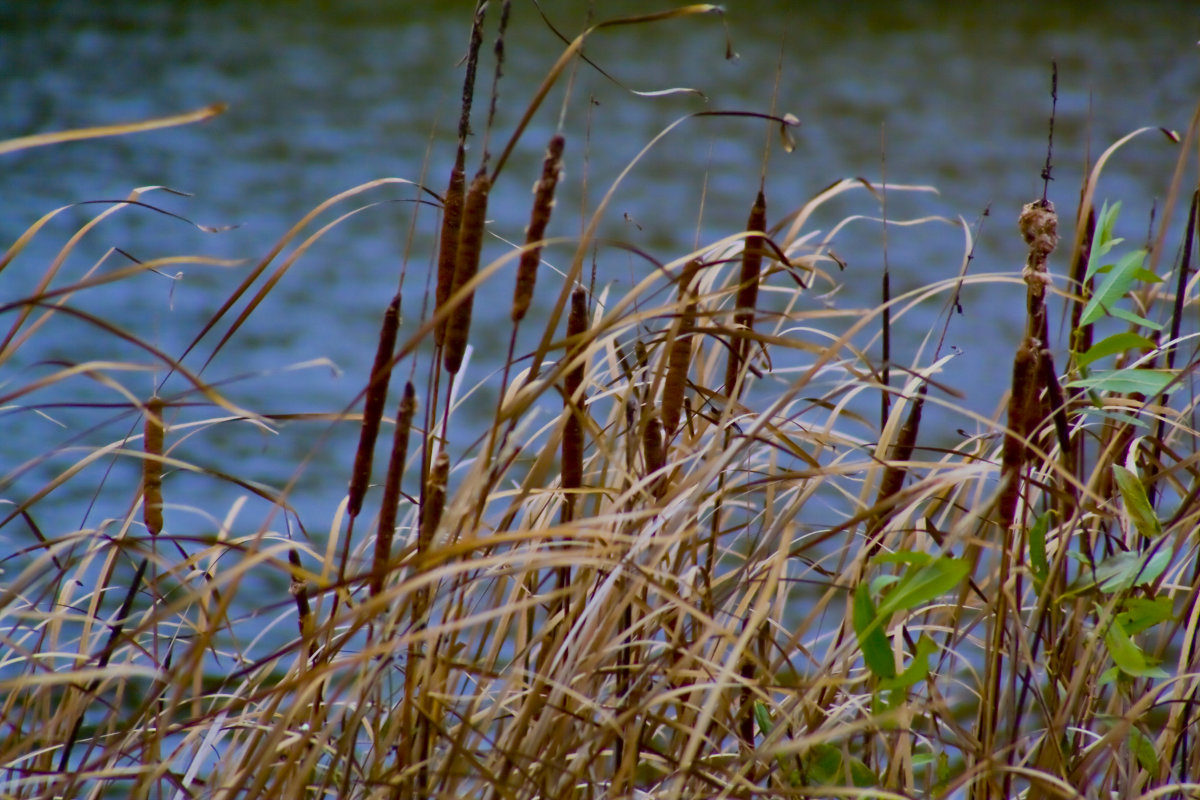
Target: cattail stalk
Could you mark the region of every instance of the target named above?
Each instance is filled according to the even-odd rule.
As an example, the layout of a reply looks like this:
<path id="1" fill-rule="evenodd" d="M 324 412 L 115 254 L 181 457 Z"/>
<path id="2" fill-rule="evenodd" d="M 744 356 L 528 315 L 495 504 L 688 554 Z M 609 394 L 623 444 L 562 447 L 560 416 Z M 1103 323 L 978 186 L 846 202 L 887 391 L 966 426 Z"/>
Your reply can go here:
<path id="1" fill-rule="evenodd" d="M 586 410 L 582 390 L 585 374 L 583 338 L 588 326 L 587 293 L 582 287 L 577 287 L 572 293 L 567 325 L 567 348 L 565 359 L 569 362 L 578 362 L 569 367 L 564 376 L 563 398 L 565 417 L 561 450 L 562 472 L 561 484 L 565 494 L 561 517 L 563 523 L 569 523 L 574 519 L 576 498 L 571 492 L 582 487 L 584 439 L 584 428 L 583 421 Z M 570 566 L 561 566 L 558 571 L 558 589 L 564 592 L 570 583 Z M 565 614 L 567 610 L 567 601 L 564 595 L 561 606 Z"/>
<path id="2" fill-rule="evenodd" d="M 887 466 L 882 477 L 875 504 L 879 510 L 868 527 L 869 552 L 872 556 L 882 544 L 875 537 L 882 528 L 887 518 L 887 513 L 883 506 L 898 494 L 902 488 L 908 469 L 900 464 L 911 459 L 918 433 L 928 385 L 922 383 L 890 450 Z"/>
<path id="3" fill-rule="evenodd" d="M 446 498 L 450 462 L 448 454 L 443 451 L 437 454 L 427 482 L 422 504 L 420 526 L 418 538 L 418 560 L 426 553 L 440 524 L 444 509 Z"/>
<path id="4" fill-rule="evenodd" d="M 462 222 L 465 190 L 465 149 L 460 143 L 443 201 L 443 211 L 437 267 L 437 282 L 435 291 L 436 311 L 443 309 L 451 294 L 457 257 L 457 250 Z M 445 338 L 446 321 L 444 320 L 434 327 L 435 346 L 442 347 Z"/>
<path id="5" fill-rule="evenodd" d="M 556 134 L 550 141 L 544 161 L 541 176 L 534 188 L 534 201 L 526 234 L 526 248 L 522 253 L 518 266 L 511 317 L 514 323 L 523 319 L 529 309 L 534 291 L 542 247 L 535 244 L 544 238 L 554 204 L 555 190 L 561 175 L 561 168 L 565 139 L 561 134 Z"/>
<path id="6" fill-rule="evenodd" d="M 466 142 L 470 132 L 470 117 L 473 101 L 479 53 L 483 40 L 483 25 L 488 4 L 485 0 L 479 0 L 476 5 L 467 57 L 460 107 L 460 115 L 458 127 L 458 145 L 454 164 L 443 201 L 443 214 L 438 257 L 437 280 L 435 295 L 436 304 L 435 313 L 444 307 L 451 294 L 457 260 L 456 256 L 462 220 L 465 189 L 465 156 Z M 434 340 L 437 347 L 443 347 L 447 322 L 443 321 L 434 328 Z"/>
<path id="7" fill-rule="evenodd" d="M 151 536 L 157 536 L 163 528 L 162 458 L 164 445 L 164 423 L 162 415 L 164 406 L 162 399 L 156 396 L 147 401 L 145 413 L 144 440 L 143 445 L 147 457 L 142 459 L 143 475 L 142 484 L 144 523 Z"/>
<path id="8" fill-rule="evenodd" d="M 749 335 L 753 328 L 764 248 L 764 237 L 751 235 L 745 239 L 734 317 L 734 328 L 725 380 L 725 394 L 735 399 L 735 387 L 745 359 L 749 352 Z M 766 205 L 764 192 L 760 189 L 750 212 L 746 227 L 747 231 L 765 231 Z"/>
<path id="9" fill-rule="evenodd" d="M 697 309 L 697 300 L 689 284 L 702 265 L 699 260 L 691 260 L 681 272 L 679 294 L 683 309 L 678 323 L 677 330 L 668 353 L 668 367 L 662 390 L 662 425 L 665 435 L 669 438 L 675 433 L 681 417 L 693 347 L 693 334 Z"/>
<path id="10" fill-rule="evenodd" d="M 642 432 L 642 449 L 646 475 L 649 476 L 660 471 L 665 466 L 665 450 L 663 438 L 664 427 L 658 415 L 652 412 L 646 420 Z M 665 486 L 665 476 L 659 475 L 650 482 L 650 493 L 657 498 L 661 496 L 662 491 Z"/>
<path id="11" fill-rule="evenodd" d="M 391 546 L 394 534 L 401 491 L 401 482 L 407 459 L 409 437 L 417 406 L 415 391 L 412 381 L 405 383 L 403 395 L 399 403 L 390 459 L 384 487 L 383 499 L 380 511 L 372 575 L 371 595 L 379 594 L 382 590 L 391 556 Z"/>
<path id="12" fill-rule="evenodd" d="M 485 170 L 480 170 L 473 180 L 466 197 L 456 255 L 456 262 L 450 296 L 455 298 L 478 272 L 485 224 L 490 180 Z M 444 352 L 444 368 L 452 375 L 457 373 L 461 367 L 465 354 L 471 321 L 474 291 L 460 300 L 447 321 Z"/>
<path id="13" fill-rule="evenodd" d="M 362 425 L 348 492 L 348 514 L 356 518 L 361 511 L 366 490 L 371 476 L 374 447 L 379 430 L 392 370 L 392 361 L 399 324 L 400 293 L 397 293 L 390 302 L 384 316 L 374 361 L 366 392 Z"/>
<path id="14" fill-rule="evenodd" d="M 583 347 L 582 339 L 588 325 L 586 291 L 580 286 L 572 294 L 567 324 L 568 349 L 566 359 L 577 362 L 566 371 L 564 378 L 564 409 L 566 413 L 562 446 L 562 485 L 564 489 L 579 489 L 582 484 L 584 437 L 582 416 L 585 412 L 581 389 L 584 379 L 585 368 L 582 357 Z"/>

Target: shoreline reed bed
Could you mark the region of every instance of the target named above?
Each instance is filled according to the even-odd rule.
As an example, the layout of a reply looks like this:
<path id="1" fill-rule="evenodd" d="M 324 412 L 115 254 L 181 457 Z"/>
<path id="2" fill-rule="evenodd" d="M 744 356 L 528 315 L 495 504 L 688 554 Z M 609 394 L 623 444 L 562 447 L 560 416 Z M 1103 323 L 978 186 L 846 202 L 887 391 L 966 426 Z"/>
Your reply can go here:
<path id="1" fill-rule="evenodd" d="M 403 320 L 404 271 L 353 406 L 275 417 L 245 408 L 183 360 L 320 213 L 398 181 L 371 181 L 325 201 L 284 235 L 178 357 L 70 304 L 93 287 L 173 263 L 224 266 L 187 255 L 64 284 L 51 267 L 31 295 L 1 298 L 0 370 L 46 325 L 80 318 L 102 335 L 135 343 L 162 376 L 151 394 L 123 381 L 144 364 L 91 361 L 0 384 L 0 406 L 38 413 L 37 391 L 98 377 L 121 394 L 128 431 L 110 445 L 87 448 L 39 493 L 10 502 L 0 523 L 12 546 L 0 584 L 5 653 L 0 663 L 0 794 L 6 797 L 532 798 L 1189 796 L 1200 773 L 1199 433 L 1196 429 L 1197 280 L 1191 269 L 1200 188 L 1182 183 L 1196 140 L 1199 109 L 1182 137 L 1177 183 L 1170 187 L 1154 247 L 1134 248 L 1115 235 L 1120 204 L 1094 204 L 1104 165 L 1137 136 L 1117 141 L 1093 165 L 1073 220 L 1063 220 L 1045 197 L 1011 211 L 1030 253 L 1024 269 L 969 275 L 973 233 L 962 221 L 889 219 L 887 224 L 957 224 L 964 232 L 962 271 L 866 308 L 842 308 L 830 299 L 843 267 L 832 247 L 854 229 L 811 230 L 813 214 L 842 194 L 876 203 L 923 187 L 840 179 L 772 222 L 764 188 L 789 169 L 778 162 L 752 183 L 747 227 L 666 259 L 596 235 L 613 195 L 662 137 L 704 115 L 673 122 L 621 173 L 575 234 L 550 213 L 569 153 L 587 157 L 560 124 L 582 102 L 568 91 L 538 177 L 510 174 L 527 126 L 566 69 L 598 67 L 580 57 L 587 37 L 631 25 L 674 25 L 719 11 L 708 4 L 596 23 L 567 44 L 488 171 L 509 2 L 501 5 L 481 165 L 467 187 L 464 164 L 488 4 L 475 4 L 453 170 L 443 196 L 414 184 L 414 197 L 435 197 L 437 246 L 419 320 Z M 228 419 L 271 430 L 286 424 L 359 432 L 351 474 L 326 476 L 349 489 L 332 521 L 302 520 L 288 502 L 296 484 L 274 487 L 187 460 L 186 442 Z M 1009 374 L 984 387 L 1000 410 L 992 419 L 965 410 L 948 355 L 900 339 L 893 327 L 920 304 L 945 303 L 945 326 L 990 326 L 987 307 L 961 313 L 961 289 L 1024 282 L 1026 323 Z M 95 461 L 119 468 L 140 461 L 123 519 L 75 531 L 41 531 L 38 511 Z M 234 484 L 272 507 L 261 522 L 208 508 L 210 535 L 177 535 L 186 474 Z M 506 338 L 469 322 L 475 298 L 507 295 L 513 280 L 508 354 L 481 386 L 468 385 L 471 337 Z M 525 239 L 495 230 L 486 218 L 488 193 L 500 180 L 537 180 Z M 616 252 L 642 269 L 624 292 L 583 270 Z M 280 262 L 208 356 L 207 366 L 305 248 Z M 1179 263 L 1168 264 L 1162 239 L 1173 210 L 1189 208 Z M 465 421 L 464 396 L 495 398 L 482 433 Z M 370 482 L 378 437 L 392 428 L 382 487 Z M 738 112 L 748 125 L 794 126 L 794 117 Z M 0 259 L 1 272 L 39 232 L 40 221 Z M 4 486 L 39 459 L 5 465 Z M 537 303 L 534 280 L 556 300 Z M 1048 320 L 1061 304 L 1063 335 Z"/>

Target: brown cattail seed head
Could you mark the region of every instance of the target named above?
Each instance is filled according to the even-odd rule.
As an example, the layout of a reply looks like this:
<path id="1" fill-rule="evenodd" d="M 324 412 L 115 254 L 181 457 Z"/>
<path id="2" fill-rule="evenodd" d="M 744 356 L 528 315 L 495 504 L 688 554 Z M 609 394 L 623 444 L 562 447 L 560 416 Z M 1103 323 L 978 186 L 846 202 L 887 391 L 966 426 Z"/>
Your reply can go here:
<path id="1" fill-rule="evenodd" d="M 457 248 L 455 268 L 450 297 L 457 295 L 477 274 L 480 261 L 486 216 L 490 180 L 486 172 L 481 170 L 473 180 L 466 196 Z M 444 366 L 447 372 L 457 375 L 465 355 L 471 321 L 474 291 L 459 302 L 447 321 L 444 349 Z"/>
<path id="2" fill-rule="evenodd" d="M 528 311 L 534 291 L 538 266 L 542 250 L 542 246 L 530 246 L 543 239 L 552 212 L 556 187 L 561 175 L 561 168 L 565 139 L 560 133 L 551 138 L 544 161 L 541 177 L 534 187 L 535 198 L 526 235 L 526 250 L 522 253 L 518 268 L 511 317 L 514 322 L 520 321 Z"/>
<path id="3" fill-rule="evenodd" d="M 443 214 L 437 268 L 437 281 L 435 293 L 436 303 L 435 311 L 443 308 L 451 293 L 457 256 L 458 240 L 462 221 L 465 189 L 465 174 L 463 166 L 464 150 L 460 145 L 458 159 L 452 171 L 443 203 Z M 441 346 L 444 340 L 446 325 L 444 321 L 435 327 L 435 345 Z"/>
<path id="4" fill-rule="evenodd" d="M 145 414 L 144 449 L 148 457 L 143 459 L 143 518 L 147 529 L 152 536 L 159 535 L 163 526 L 163 505 L 162 482 L 163 465 L 161 459 L 164 443 L 164 423 L 162 415 L 164 405 L 161 398 L 153 397 L 148 401 Z"/>

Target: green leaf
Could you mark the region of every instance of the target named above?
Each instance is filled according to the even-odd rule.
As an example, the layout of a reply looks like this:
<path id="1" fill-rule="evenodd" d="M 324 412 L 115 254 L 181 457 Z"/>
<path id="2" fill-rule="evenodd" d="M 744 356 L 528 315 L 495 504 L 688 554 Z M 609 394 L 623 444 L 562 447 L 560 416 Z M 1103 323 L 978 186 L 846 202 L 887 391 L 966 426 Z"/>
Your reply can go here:
<path id="1" fill-rule="evenodd" d="M 902 564 L 916 566 L 924 566 L 934 560 L 935 556 L 923 552 L 908 550 L 900 550 L 898 551 L 881 553 L 872 559 L 872 564 Z"/>
<path id="2" fill-rule="evenodd" d="M 842 757 L 841 751 L 835 746 L 825 743 L 820 743 L 813 746 L 808 753 L 806 775 L 809 785 L 830 785 L 840 780 Z"/>
<path id="3" fill-rule="evenodd" d="M 1067 387 L 1124 393 L 1139 393 L 1149 396 L 1158 395 L 1177 377 L 1175 371 L 1171 370 L 1127 368 L 1125 369 L 1093 372 L 1091 376 L 1066 383 Z"/>
<path id="4" fill-rule="evenodd" d="M 1136 635 L 1163 622 L 1174 619 L 1174 613 L 1171 598 L 1164 595 L 1152 599 L 1134 596 L 1124 600 L 1124 610 L 1116 615 L 1123 628 L 1131 635 Z"/>
<path id="5" fill-rule="evenodd" d="M 879 785 L 879 780 L 877 775 L 871 770 L 866 765 L 861 759 L 850 757 L 850 770 L 852 783 L 857 788 L 871 788 Z"/>
<path id="6" fill-rule="evenodd" d="M 755 701 L 753 705 L 753 713 L 761 734 L 765 737 L 769 735 L 773 728 L 773 724 L 771 720 L 769 711 L 764 703 L 760 701 Z"/>
<path id="7" fill-rule="evenodd" d="M 887 690 L 897 690 L 910 687 L 925 679 L 929 673 L 929 658 L 938 651 L 937 645 L 928 635 L 922 635 L 917 644 L 917 651 L 910 665 L 900 674 L 894 678 L 882 681 L 881 688 Z"/>
<path id="8" fill-rule="evenodd" d="M 866 582 L 861 582 L 856 588 L 853 605 L 853 623 L 864 661 L 873 674 L 882 679 L 894 678 L 896 673 L 894 660 L 884 627 L 890 619 L 890 614 L 884 617 L 877 612 Z"/>
<path id="9" fill-rule="evenodd" d="M 1105 643 L 1114 662 L 1122 672 L 1135 677 L 1165 678 L 1169 675 L 1150 661 L 1117 620 L 1113 618 L 1105 633 Z"/>
<path id="10" fill-rule="evenodd" d="M 1071 596 L 1096 587 L 1103 593 L 1110 594 L 1151 583 L 1159 577 L 1170 564 L 1171 554 L 1166 547 L 1144 553 L 1132 551 L 1120 552 L 1096 564 L 1094 575 L 1087 567 L 1072 584 L 1066 594 Z M 1077 558 L 1079 554 L 1071 554 Z"/>
<path id="11" fill-rule="evenodd" d="M 1044 583 L 1048 575 L 1049 569 L 1046 546 L 1046 537 L 1052 512 L 1048 511 L 1038 516 L 1029 532 L 1029 548 L 1030 566 L 1036 579 L 1039 584 Z"/>
<path id="12" fill-rule="evenodd" d="M 1135 349 L 1153 349 L 1157 347 L 1156 343 L 1146 337 L 1130 332 L 1125 332 L 1112 335 L 1095 344 L 1084 353 L 1076 355 L 1076 366 L 1083 368 L 1100 359 L 1129 351 Z"/>
<path id="13" fill-rule="evenodd" d="M 1142 268 L 1146 254 L 1146 250 L 1136 250 L 1127 254 L 1108 270 L 1103 281 L 1085 306 L 1080 319 L 1080 325 L 1092 324 L 1114 308 L 1117 302 L 1123 298 L 1136 281 L 1136 275 Z"/>
<path id="14" fill-rule="evenodd" d="M 1102 420 L 1111 420 L 1120 425 L 1126 425 L 1147 431 L 1151 430 L 1151 426 L 1141 419 L 1124 412 L 1113 411 L 1092 406 L 1080 408 L 1080 414 L 1092 418 L 1098 418 Z"/>
<path id="15" fill-rule="evenodd" d="M 1113 465 L 1112 469 L 1116 483 L 1124 501 L 1125 508 L 1140 535 L 1151 540 L 1157 540 L 1162 533 L 1161 526 L 1151 505 L 1144 487 L 1139 477 L 1131 471 L 1119 465 Z"/>
<path id="16" fill-rule="evenodd" d="M 1122 205 L 1119 201 L 1110 206 L 1105 202 L 1098 217 L 1089 254 L 1089 260 L 1085 275 L 1085 280 L 1092 278 L 1095 274 L 1103 268 L 1102 259 L 1112 248 L 1124 240 L 1112 238 L 1113 229 Z"/>
<path id="17" fill-rule="evenodd" d="M 1160 331 L 1165 327 L 1161 323 L 1155 322 L 1140 316 L 1133 312 L 1120 308 L 1112 308 L 1108 310 L 1110 315 L 1114 318 L 1128 322 L 1136 326 L 1143 327 L 1151 330 Z"/>
<path id="18" fill-rule="evenodd" d="M 1152 774 L 1157 774 L 1159 767 L 1159 763 L 1157 747 L 1154 741 L 1136 726 L 1130 726 L 1130 748 L 1143 770 Z"/>
<path id="19" fill-rule="evenodd" d="M 941 557 L 906 575 L 882 600 L 879 609 L 879 614 L 889 617 L 897 610 L 909 610 L 944 594 L 959 585 L 969 572 L 970 566 L 965 560 Z"/>

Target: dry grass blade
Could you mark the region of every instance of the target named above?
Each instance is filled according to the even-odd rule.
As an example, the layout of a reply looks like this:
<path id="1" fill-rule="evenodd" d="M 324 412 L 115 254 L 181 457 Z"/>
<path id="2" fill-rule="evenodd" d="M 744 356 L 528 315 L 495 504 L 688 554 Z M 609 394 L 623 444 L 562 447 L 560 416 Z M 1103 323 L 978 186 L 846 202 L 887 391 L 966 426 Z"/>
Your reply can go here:
<path id="1" fill-rule="evenodd" d="M 134 122 L 39 134 L 0 141 L 0 155 L 30 148 L 112 136 L 118 136 L 201 122 L 222 114 L 226 109 L 225 103 L 215 103 L 193 111 L 177 115 Z"/>

